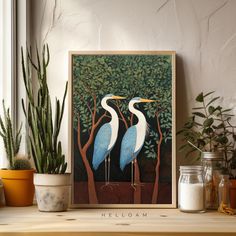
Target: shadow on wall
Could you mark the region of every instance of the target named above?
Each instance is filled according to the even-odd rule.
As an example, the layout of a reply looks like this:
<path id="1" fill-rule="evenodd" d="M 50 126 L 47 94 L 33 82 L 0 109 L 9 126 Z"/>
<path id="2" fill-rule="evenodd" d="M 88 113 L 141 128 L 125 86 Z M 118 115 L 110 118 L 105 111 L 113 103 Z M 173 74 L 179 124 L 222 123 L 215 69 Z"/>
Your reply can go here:
<path id="1" fill-rule="evenodd" d="M 184 69 L 183 60 L 180 55 L 176 55 L 176 106 L 176 131 L 180 130 L 182 127 L 187 118 L 189 113 L 187 103 L 187 95 L 186 78 Z M 178 149 L 181 145 L 182 141 L 180 136 L 176 136 L 176 148 L 177 168 L 177 177 L 179 173 L 179 166 L 189 164 L 189 159 L 185 158 L 183 153 L 179 152 Z"/>

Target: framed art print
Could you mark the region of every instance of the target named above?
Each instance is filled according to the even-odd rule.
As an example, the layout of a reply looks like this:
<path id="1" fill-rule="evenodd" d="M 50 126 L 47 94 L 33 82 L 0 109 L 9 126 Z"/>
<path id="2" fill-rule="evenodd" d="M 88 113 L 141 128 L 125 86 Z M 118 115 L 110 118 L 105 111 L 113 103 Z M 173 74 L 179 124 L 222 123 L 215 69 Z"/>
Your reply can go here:
<path id="1" fill-rule="evenodd" d="M 70 118 L 69 127 L 69 147 L 72 164 L 72 207 L 107 207 L 117 208 L 138 207 L 143 208 L 154 207 L 159 208 L 176 207 L 176 175 L 175 118 L 175 52 L 169 51 L 156 51 L 86 52 L 70 52 L 69 70 L 70 74 L 69 105 Z"/>

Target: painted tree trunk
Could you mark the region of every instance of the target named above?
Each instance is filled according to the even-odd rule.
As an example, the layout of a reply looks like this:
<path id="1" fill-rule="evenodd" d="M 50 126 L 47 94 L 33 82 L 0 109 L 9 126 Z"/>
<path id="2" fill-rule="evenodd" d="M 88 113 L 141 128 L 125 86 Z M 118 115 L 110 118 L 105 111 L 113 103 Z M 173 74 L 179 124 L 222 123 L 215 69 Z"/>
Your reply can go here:
<path id="1" fill-rule="evenodd" d="M 97 108 L 96 102 L 96 98 L 95 96 L 93 97 L 94 101 L 94 108 L 93 113 L 91 109 L 89 109 L 91 113 L 92 121 L 92 126 L 90 132 L 89 137 L 87 141 L 84 145 L 82 148 L 82 146 L 80 134 L 81 130 L 80 123 L 80 115 L 78 115 L 78 136 L 77 138 L 79 150 L 84 164 L 86 169 L 88 181 L 88 185 L 89 203 L 92 204 L 98 204 L 98 200 L 96 191 L 94 179 L 94 175 L 87 158 L 87 151 L 93 142 L 94 138 L 94 134 L 96 129 L 101 122 L 104 117 L 106 116 L 106 111 L 96 122 L 96 106 Z"/>
<path id="2" fill-rule="evenodd" d="M 87 151 L 91 145 L 93 141 L 94 137 L 94 133 L 97 127 L 105 116 L 106 114 L 105 112 L 96 122 L 96 97 L 94 97 L 94 109 L 93 113 L 91 110 L 92 121 L 92 125 L 89 137 L 87 141 L 82 148 L 80 133 L 81 132 L 80 121 L 80 117 L 78 114 L 78 136 L 77 138 L 79 150 L 85 167 L 87 173 L 88 183 L 89 204 L 98 204 L 98 200 L 95 185 L 93 172 L 88 161 L 87 156 Z"/>
<path id="3" fill-rule="evenodd" d="M 88 187 L 89 203 L 92 204 L 98 204 L 98 202 L 96 190 L 95 185 L 93 172 L 91 168 L 87 158 L 86 153 L 85 154 L 82 150 L 81 154 L 84 165 L 86 169 L 88 181 Z"/>
<path id="4" fill-rule="evenodd" d="M 160 122 L 158 116 L 158 114 L 156 114 L 157 126 L 158 131 L 159 135 L 159 141 L 157 145 L 157 162 L 155 170 L 155 174 L 156 176 L 154 184 L 152 199 L 152 204 L 156 204 L 157 202 L 158 197 L 159 183 L 160 167 L 160 162 L 161 150 L 161 146 L 163 139 L 163 135 L 161 129 Z"/>
<path id="5" fill-rule="evenodd" d="M 81 131 L 80 124 L 80 117 L 78 117 L 78 138 L 77 136 L 79 150 L 87 173 L 88 184 L 88 188 L 89 202 L 91 204 L 97 204 L 98 202 L 96 190 L 95 185 L 93 172 L 88 161 L 86 153 L 89 146 L 89 139 L 87 142 L 84 146 L 85 147 L 82 147 L 80 135 L 80 129 Z M 91 137 L 91 134 L 90 135 Z"/>

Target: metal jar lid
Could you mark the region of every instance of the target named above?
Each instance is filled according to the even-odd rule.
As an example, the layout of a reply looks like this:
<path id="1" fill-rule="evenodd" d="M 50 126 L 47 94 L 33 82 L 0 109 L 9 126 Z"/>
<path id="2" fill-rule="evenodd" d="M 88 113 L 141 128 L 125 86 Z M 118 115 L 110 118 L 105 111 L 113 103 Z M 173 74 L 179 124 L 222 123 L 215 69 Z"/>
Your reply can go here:
<path id="1" fill-rule="evenodd" d="M 201 159 L 208 160 L 222 160 L 223 158 L 223 152 L 202 152 L 201 157 L 203 158 Z"/>
<path id="2" fill-rule="evenodd" d="M 183 173 L 183 172 L 186 173 L 193 173 L 202 172 L 203 170 L 203 166 L 199 165 L 189 165 L 187 166 L 180 166 L 180 172 Z"/>
<path id="3" fill-rule="evenodd" d="M 194 170 L 199 171 L 203 170 L 203 166 L 199 165 L 186 165 L 184 166 L 180 166 L 180 171 L 183 170 Z"/>

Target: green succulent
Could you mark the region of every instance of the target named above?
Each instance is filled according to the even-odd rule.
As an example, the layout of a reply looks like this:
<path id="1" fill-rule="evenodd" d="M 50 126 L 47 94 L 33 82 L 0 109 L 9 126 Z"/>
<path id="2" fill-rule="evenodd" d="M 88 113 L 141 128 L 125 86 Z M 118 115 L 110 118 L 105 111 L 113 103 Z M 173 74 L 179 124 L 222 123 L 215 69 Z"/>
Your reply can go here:
<path id="1" fill-rule="evenodd" d="M 2 101 L 3 107 L 3 117 L 0 116 L 0 135 L 3 139 L 3 141 L 5 149 L 9 163 L 10 168 L 12 168 L 14 163 L 14 158 L 17 154 L 19 151 L 21 140 L 22 138 L 21 133 L 22 123 L 16 134 L 14 133 L 13 129 L 13 125 L 11 119 L 10 112 L 10 108 L 6 109 L 4 102 L 4 100 Z"/>
<path id="2" fill-rule="evenodd" d="M 31 165 L 29 159 L 21 157 L 18 157 L 14 159 L 13 166 L 10 168 L 13 170 L 27 170 L 31 169 Z"/>
<path id="3" fill-rule="evenodd" d="M 38 48 L 36 48 L 36 62 L 33 61 L 33 57 L 30 50 L 27 47 L 26 60 L 24 57 L 23 49 L 21 48 L 22 69 L 23 73 L 24 83 L 28 99 L 27 104 L 27 107 L 23 99 L 22 102 L 23 109 L 26 117 L 30 132 L 29 141 L 30 153 L 34 160 L 35 166 L 38 173 L 59 174 L 65 173 L 67 166 L 64 153 L 63 155 L 61 141 L 58 141 L 58 137 L 60 130 L 64 109 L 65 100 L 67 92 L 67 82 L 66 84 L 62 105 L 56 97 L 56 101 L 54 123 L 53 122 L 52 108 L 51 99 L 47 83 L 47 69 L 50 57 L 48 45 L 44 45 L 42 51 L 41 57 L 40 58 Z M 32 75 L 34 71 L 36 75 L 36 78 Z"/>

